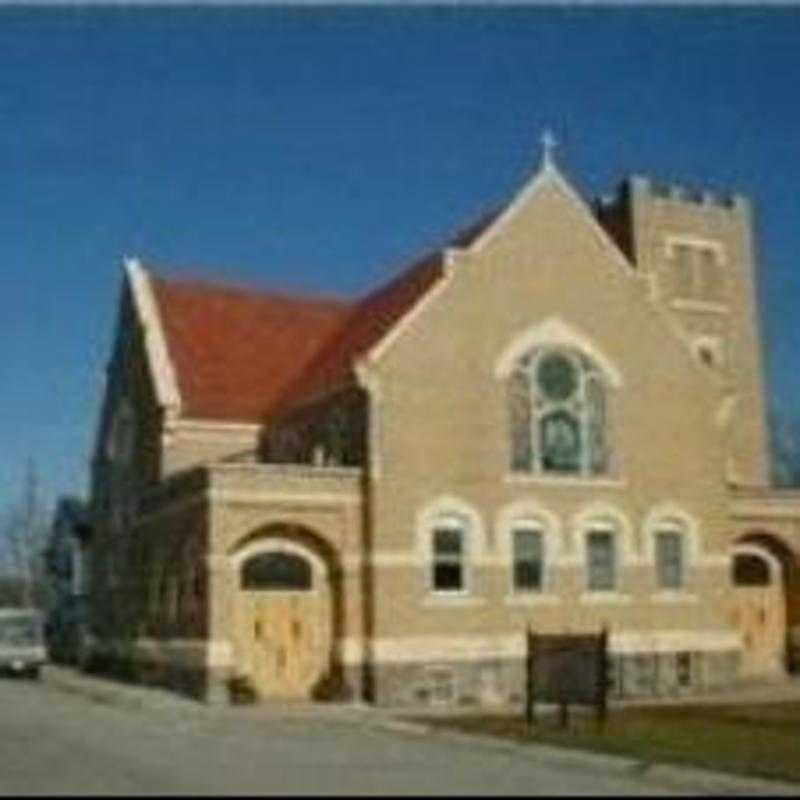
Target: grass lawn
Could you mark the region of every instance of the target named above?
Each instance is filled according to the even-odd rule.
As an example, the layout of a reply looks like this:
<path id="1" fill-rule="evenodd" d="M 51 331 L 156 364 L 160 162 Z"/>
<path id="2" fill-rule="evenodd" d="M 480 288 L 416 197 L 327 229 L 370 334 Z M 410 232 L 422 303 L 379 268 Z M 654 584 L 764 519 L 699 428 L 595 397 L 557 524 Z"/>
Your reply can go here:
<path id="1" fill-rule="evenodd" d="M 605 728 L 599 729 L 593 718 L 573 716 L 568 730 L 559 729 L 556 719 L 547 717 L 529 735 L 522 717 L 504 716 L 469 716 L 425 718 L 427 724 L 466 732 L 630 756 L 649 762 L 675 763 L 760 777 L 800 782 L 800 702 L 772 704 L 668 706 L 610 709 Z"/>

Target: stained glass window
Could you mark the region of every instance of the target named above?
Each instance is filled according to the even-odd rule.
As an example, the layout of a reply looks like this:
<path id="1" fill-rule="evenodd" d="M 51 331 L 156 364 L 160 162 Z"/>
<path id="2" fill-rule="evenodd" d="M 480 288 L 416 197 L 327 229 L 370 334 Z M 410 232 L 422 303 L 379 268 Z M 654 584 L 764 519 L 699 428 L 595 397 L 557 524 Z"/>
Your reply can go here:
<path id="1" fill-rule="evenodd" d="M 559 353 L 555 353 L 546 356 L 540 360 L 537 375 L 539 387 L 542 393 L 549 401 L 564 401 L 570 398 L 576 391 L 578 380 L 576 368 L 571 361 Z"/>
<path id="2" fill-rule="evenodd" d="M 510 426 L 510 462 L 513 471 L 591 474 L 607 473 L 609 467 L 608 418 L 606 387 L 601 375 L 590 361 L 578 353 L 565 349 L 532 351 L 519 362 L 508 381 L 508 395 Z"/>
<path id="3" fill-rule="evenodd" d="M 580 424 L 574 415 L 565 410 L 557 410 L 541 418 L 541 426 L 542 464 L 544 471 L 567 472 L 576 472 L 580 470 L 581 464 L 581 435 Z"/>
<path id="4" fill-rule="evenodd" d="M 525 370 L 519 369 L 512 374 L 509 383 L 509 403 L 512 428 L 511 433 L 511 450 L 512 470 L 529 470 L 532 466 L 532 458 L 531 403 L 529 377 Z"/>
<path id="5" fill-rule="evenodd" d="M 587 419 L 587 442 L 590 458 L 590 471 L 595 474 L 606 472 L 608 465 L 608 456 L 606 436 L 607 426 L 605 393 L 602 384 L 596 375 L 590 375 L 587 380 L 586 387 Z"/>

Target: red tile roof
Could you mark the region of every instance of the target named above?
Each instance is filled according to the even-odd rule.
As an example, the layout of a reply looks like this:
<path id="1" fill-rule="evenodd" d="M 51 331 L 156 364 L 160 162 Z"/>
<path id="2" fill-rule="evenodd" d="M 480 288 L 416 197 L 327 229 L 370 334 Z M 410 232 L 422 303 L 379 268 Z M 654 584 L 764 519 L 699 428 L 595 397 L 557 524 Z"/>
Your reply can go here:
<path id="1" fill-rule="evenodd" d="M 356 301 L 291 296 L 180 279 L 168 279 L 149 271 L 181 397 L 184 417 L 257 423 L 353 384 L 355 361 L 377 344 L 443 275 L 443 251 L 437 251 L 412 265 L 390 282 Z M 468 247 L 497 216 L 494 212 L 450 240 L 449 246 Z"/>
<path id="2" fill-rule="evenodd" d="M 349 314 L 351 308 L 344 302 L 263 293 L 196 282 L 163 278 L 150 274 L 183 404 L 183 416 L 194 418 L 239 421 L 258 421 L 271 411 L 287 383 L 295 380 Z"/>
<path id="3" fill-rule="evenodd" d="M 388 284 L 379 288 L 357 302 L 339 330 L 328 342 L 296 380 L 287 385 L 278 410 L 283 412 L 352 384 L 354 378 L 353 367 L 358 357 L 368 352 L 433 285 L 443 274 L 441 254 L 435 253 L 414 265 Z"/>

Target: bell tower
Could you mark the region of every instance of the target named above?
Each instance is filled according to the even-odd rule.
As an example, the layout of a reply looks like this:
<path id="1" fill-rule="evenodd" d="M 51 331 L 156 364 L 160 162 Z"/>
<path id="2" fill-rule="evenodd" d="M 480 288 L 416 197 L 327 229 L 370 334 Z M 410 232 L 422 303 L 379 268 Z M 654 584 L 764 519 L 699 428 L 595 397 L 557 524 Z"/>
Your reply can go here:
<path id="1" fill-rule="evenodd" d="M 616 197 L 598 206 L 598 217 L 636 267 L 649 278 L 652 296 L 677 320 L 689 340 L 695 357 L 703 367 L 717 371 L 731 390 L 731 408 L 727 425 L 730 432 L 728 480 L 740 484 L 766 486 L 770 481 L 761 345 L 757 303 L 756 269 L 752 237 L 752 216 L 749 201 L 740 194 L 724 197 L 675 185 L 661 187 L 642 177 L 631 177 L 623 183 Z"/>

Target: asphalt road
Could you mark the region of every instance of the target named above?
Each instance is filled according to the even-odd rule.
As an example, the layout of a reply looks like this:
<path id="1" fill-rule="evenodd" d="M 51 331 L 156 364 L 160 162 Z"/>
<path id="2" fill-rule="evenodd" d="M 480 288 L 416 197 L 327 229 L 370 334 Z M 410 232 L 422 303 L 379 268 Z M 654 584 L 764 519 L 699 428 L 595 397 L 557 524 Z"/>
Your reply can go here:
<path id="1" fill-rule="evenodd" d="M 49 683 L 0 678 L 0 794 L 253 794 L 401 795 L 592 794 L 672 794 L 675 790 L 628 775 L 613 775 L 554 764 L 530 755 L 487 748 L 473 743 L 375 729 L 365 724 L 305 715 L 293 716 L 256 708 L 212 709 L 183 702 L 154 709 L 134 709 L 94 701 Z"/>

